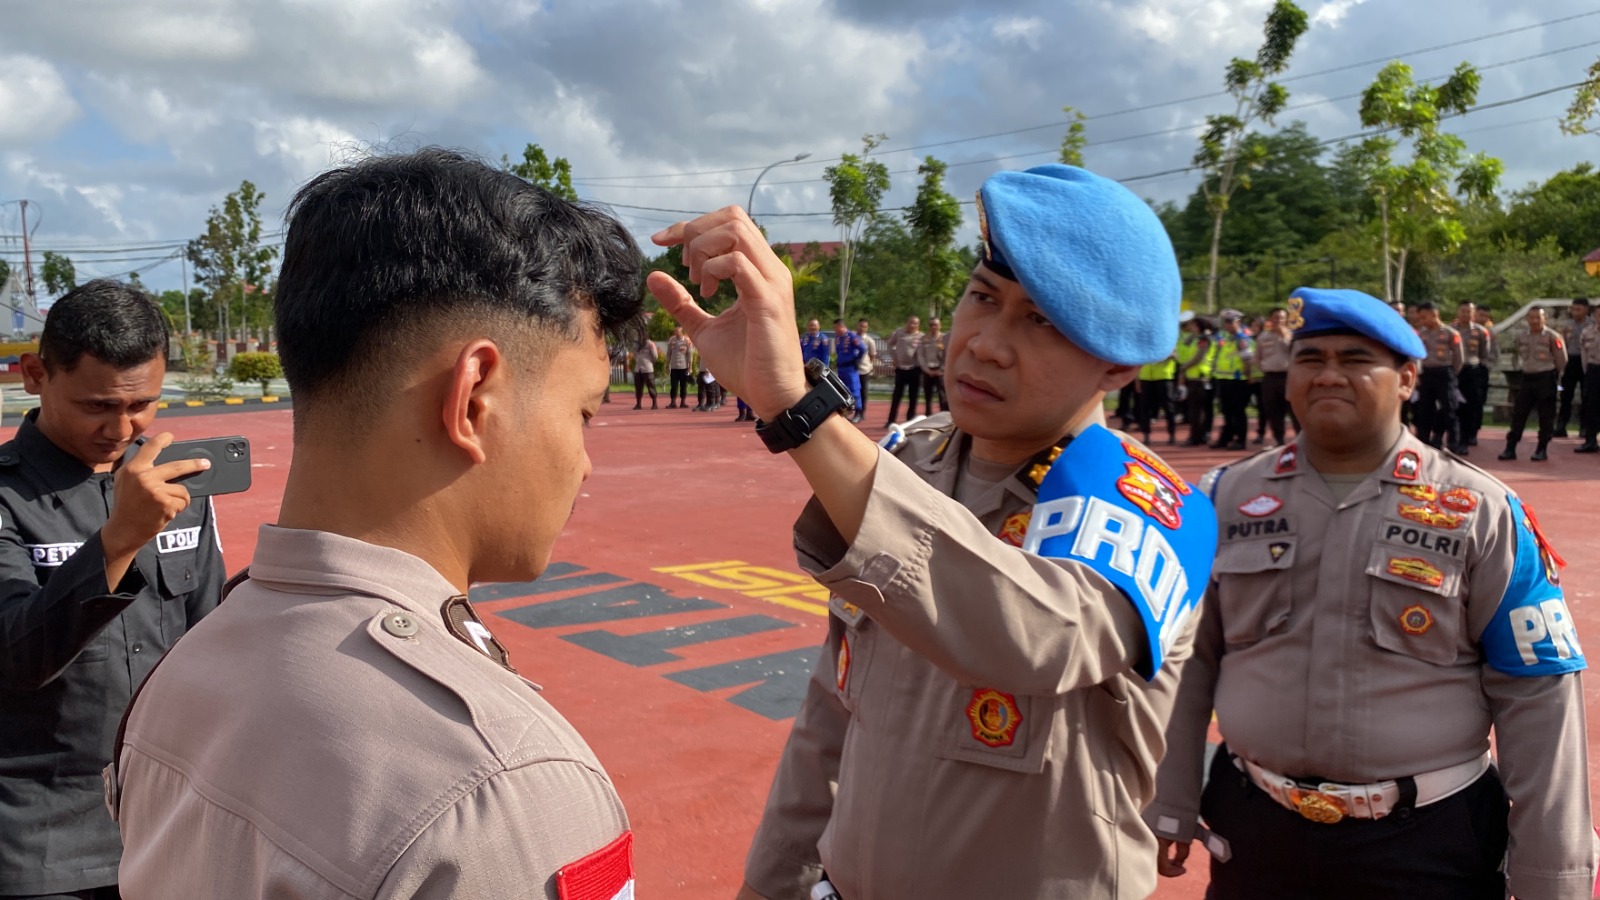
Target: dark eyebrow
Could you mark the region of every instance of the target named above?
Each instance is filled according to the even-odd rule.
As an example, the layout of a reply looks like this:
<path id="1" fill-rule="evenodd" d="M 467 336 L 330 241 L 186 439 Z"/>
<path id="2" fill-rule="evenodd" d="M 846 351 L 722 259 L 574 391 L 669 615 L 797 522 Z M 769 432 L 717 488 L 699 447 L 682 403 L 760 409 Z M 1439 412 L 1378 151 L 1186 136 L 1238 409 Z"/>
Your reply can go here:
<path id="1" fill-rule="evenodd" d="M 997 284 L 979 271 L 974 270 L 970 276 L 971 280 L 978 282 L 990 290 L 995 292 L 999 289 Z"/>

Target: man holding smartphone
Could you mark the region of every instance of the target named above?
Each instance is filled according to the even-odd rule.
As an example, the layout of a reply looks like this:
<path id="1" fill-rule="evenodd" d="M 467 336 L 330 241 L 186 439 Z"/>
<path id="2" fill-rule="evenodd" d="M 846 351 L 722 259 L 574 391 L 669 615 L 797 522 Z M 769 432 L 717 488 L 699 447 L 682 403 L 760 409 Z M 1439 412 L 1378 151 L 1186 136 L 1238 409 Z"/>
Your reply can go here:
<path id="1" fill-rule="evenodd" d="M 155 457 L 172 442 L 171 434 L 156 435 L 124 463 L 124 456 L 155 418 L 168 352 L 166 321 L 153 299 L 135 287 L 98 279 L 73 289 L 50 309 L 37 352 L 22 355 L 25 390 L 41 398 L 10 441 L 0 446 L 0 897 L 116 898 L 120 845 L 115 825 L 104 809 L 100 771 L 109 761 L 113 731 L 132 693 L 170 644 L 217 604 L 225 572 L 211 504 L 190 502 L 188 490 L 169 481 L 201 471 L 207 464 L 190 459 L 154 466 Z"/>

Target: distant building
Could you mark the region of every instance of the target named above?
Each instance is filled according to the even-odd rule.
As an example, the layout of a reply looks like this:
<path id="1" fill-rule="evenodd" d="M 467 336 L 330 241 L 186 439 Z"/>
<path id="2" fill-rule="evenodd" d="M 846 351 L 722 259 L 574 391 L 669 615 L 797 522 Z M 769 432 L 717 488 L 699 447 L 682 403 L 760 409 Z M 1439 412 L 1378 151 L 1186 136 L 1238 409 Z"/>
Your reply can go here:
<path id="1" fill-rule="evenodd" d="M 827 258 L 837 255 L 843 243 L 839 241 L 824 241 L 822 242 L 791 242 L 772 244 L 774 248 L 785 253 L 798 265 L 817 259 Z"/>

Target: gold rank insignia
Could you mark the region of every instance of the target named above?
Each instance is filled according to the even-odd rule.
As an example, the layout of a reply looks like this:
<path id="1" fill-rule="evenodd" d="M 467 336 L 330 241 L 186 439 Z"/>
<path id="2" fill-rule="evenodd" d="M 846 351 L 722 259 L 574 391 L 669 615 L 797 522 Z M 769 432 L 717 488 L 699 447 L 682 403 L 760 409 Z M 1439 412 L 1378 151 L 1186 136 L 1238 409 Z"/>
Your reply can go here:
<path id="1" fill-rule="evenodd" d="M 1300 296 L 1294 296 L 1288 299 L 1286 325 L 1291 331 L 1301 329 L 1304 325 L 1303 311 L 1305 302 Z"/>
<path id="2" fill-rule="evenodd" d="M 1413 605 L 1402 611 L 1399 618 L 1402 629 L 1409 635 L 1420 636 L 1430 630 L 1434 623 L 1434 619 L 1429 611 L 1421 605 Z"/>
<path id="3" fill-rule="evenodd" d="M 1445 578 L 1442 570 L 1423 559 L 1414 557 L 1389 558 L 1386 571 L 1390 574 L 1406 580 L 1432 587 L 1441 587 Z"/>
<path id="4" fill-rule="evenodd" d="M 1416 505 L 1401 503 L 1396 505 L 1399 515 L 1408 520 L 1431 527 L 1447 530 L 1457 530 L 1466 519 L 1463 515 L 1448 513 L 1437 509 L 1429 505 Z"/>
<path id="5" fill-rule="evenodd" d="M 1399 493 L 1407 497 L 1420 502 L 1431 503 L 1437 500 L 1439 495 L 1437 489 L 1431 485 L 1405 485 L 1398 488 Z"/>
<path id="6" fill-rule="evenodd" d="M 1010 746 L 1014 741 L 1016 732 L 1022 721 L 1022 716 L 1013 695 L 991 689 L 979 689 L 974 691 L 966 710 L 974 738 L 989 747 Z"/>

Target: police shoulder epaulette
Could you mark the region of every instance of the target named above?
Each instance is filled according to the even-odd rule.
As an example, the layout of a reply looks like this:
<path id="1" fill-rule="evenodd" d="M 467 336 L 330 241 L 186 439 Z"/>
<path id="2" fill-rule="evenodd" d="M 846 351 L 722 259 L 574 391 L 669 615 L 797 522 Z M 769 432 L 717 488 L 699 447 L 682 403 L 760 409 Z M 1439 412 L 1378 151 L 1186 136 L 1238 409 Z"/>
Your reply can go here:
<path id="1" fill-rule="evenodd" d="M 1216 489 L 1223 475 L 1231 466 L 1223 465 L 1210 470 L 1203 475 L 1198 484 L 1198 489 L 1216 504 Z"/>
<path id="2" fill-rule="evenodd" d="M 8 442 L 4 444 L 0 444 L 0 466 L 14 466 L 19 464 L 21 460 L 21 454 L 14 442 Z"/>

